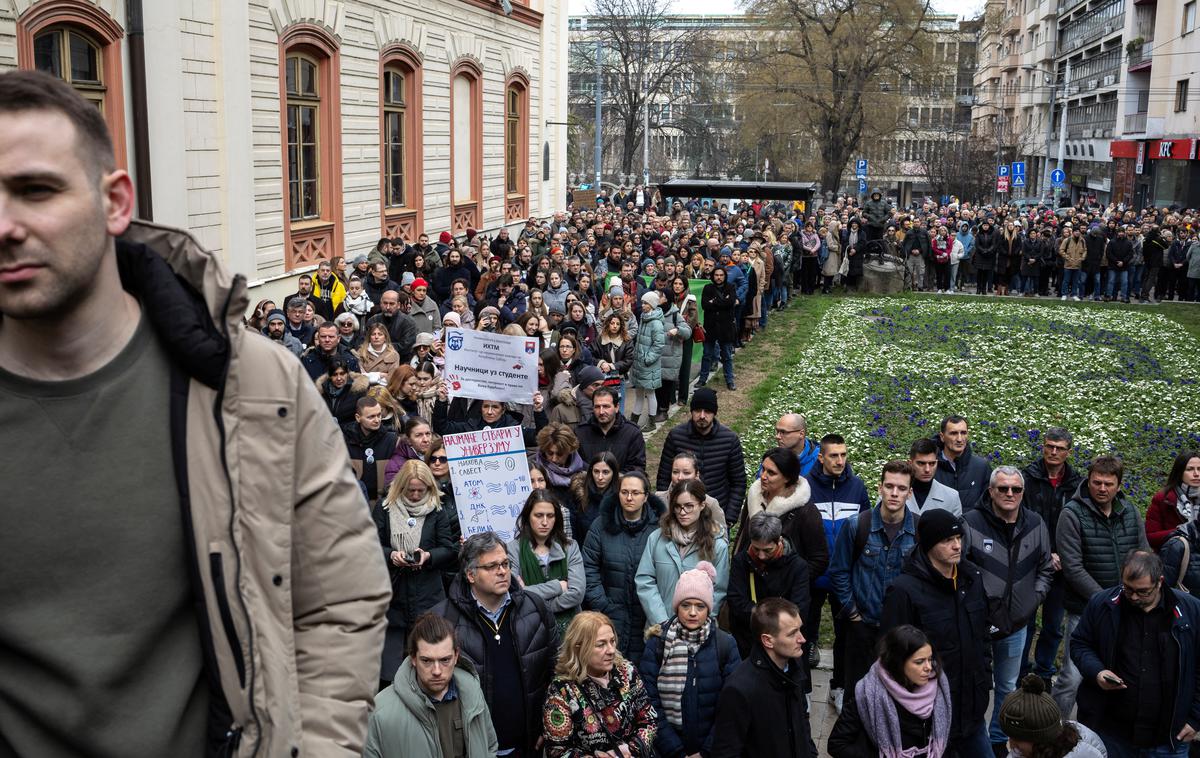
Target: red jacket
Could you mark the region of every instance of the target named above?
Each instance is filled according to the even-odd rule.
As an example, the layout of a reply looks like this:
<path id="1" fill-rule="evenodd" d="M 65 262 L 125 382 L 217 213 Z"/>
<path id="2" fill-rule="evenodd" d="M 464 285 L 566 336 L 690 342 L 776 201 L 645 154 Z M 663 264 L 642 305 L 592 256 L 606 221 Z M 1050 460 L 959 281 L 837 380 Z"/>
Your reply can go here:
<path id="1" fill-rule="evenodd" d="M 1183 524 L 1184 520 L 1177 508 L 1177 496 L 1174 490 L 1168 492 L 1160 491 L 1154 495 L 1145 516 L 1145 527 L 1147 538 L 1151 548 L 1157 551 L 1177 526 Z"/>

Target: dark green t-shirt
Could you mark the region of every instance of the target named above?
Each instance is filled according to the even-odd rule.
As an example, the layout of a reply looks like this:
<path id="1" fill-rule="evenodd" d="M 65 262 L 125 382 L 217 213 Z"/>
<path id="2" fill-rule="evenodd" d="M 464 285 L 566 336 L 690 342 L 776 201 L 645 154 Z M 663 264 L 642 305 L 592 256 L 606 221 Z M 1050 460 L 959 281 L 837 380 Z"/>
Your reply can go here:
<path id="1" fill-rule="evenodd" d="M 169 361 L 144 317 L 129 344 L 107 366 L 81 379 L 58 382 L 31 381 L 0 369 L 0 601 L 0 756 L 200 756 L 204 754 L 208 696 L 197 617 L 192 605 L 181 511 L 172 462 L 168 413 Z"/>

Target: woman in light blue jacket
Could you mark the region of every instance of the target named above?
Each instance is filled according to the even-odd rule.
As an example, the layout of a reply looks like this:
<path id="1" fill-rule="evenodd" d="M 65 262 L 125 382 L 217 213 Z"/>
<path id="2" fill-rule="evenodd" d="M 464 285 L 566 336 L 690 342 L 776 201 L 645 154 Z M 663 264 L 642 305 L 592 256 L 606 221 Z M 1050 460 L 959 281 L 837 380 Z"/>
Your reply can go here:
<path id="1" fill-rule="evenodd" d="M 662 311 L 659 305 L 661 297 L 657 291 L 650 291 L 642 295 L 642 317 L 634 345 L 634 361 L 630 371 L 630 393 L 627 405 L 631 420 L 636 421 L 644 410 L 646 419 L 638 425 L 645 429 L 651 427 L 657 411 L 656 391 L 661 387 L 663 378 L 662 358 L 666 347 L 666 337 Z"/>
<path id="2" fill-rule="evenodd" d="M 701 560 L 709 561 L 716 569 L 712 615 L 717 615 L 726 594 L 730 567 L 729 545 L 723 531 L 716 527 L 706 503 L 706 493 L 702 480 L 694 479 L 674 483 L 669 492 L 669 503 L 658 528 L 649 536 L 634 578 L 640 604 L 645 612 L 647 624 L 652 633 L 673 616 L 672 605 L 676 585 L 683 572 L 695 568 Z"/>
<path id="3" fill-rule="evenodd" d="M 952 258 L 951 268 L 951 287 L 952 291 L 973 280 L 974 266 L 972 260 L 975 244 L 975 238 L 968 223 L 962 222 L 956 235 L 957 241 L 961 243 L 963 249 L 961 259 L 955 262 Z M 960 267 L 962 272 L 961 285 L 959 281 L 959 273 Z"/>

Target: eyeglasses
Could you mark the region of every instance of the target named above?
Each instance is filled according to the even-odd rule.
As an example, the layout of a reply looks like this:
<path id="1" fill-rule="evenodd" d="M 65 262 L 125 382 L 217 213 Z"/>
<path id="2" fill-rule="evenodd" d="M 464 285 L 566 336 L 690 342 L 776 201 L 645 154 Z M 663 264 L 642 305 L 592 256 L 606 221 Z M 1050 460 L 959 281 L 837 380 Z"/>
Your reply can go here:
<path id="1" fill-rule="evenodd" d="M 999 486 L 999 485 L 994 488 L 999 492 L 1007 494 L 1021 494 L 1024 490 L 1024 486 Z"/>
<path id="2" fill-rule="evenodd" d="M 448 456 L 430 456 L 430 462 L 439 463 L 448 463 Z"/>
<path id="3" fill-rule="evenodd" d="M 1044 450 L 1059 452 L 1065 452 L 1070 450 L 1069 446 L 1064 445 L 1048 444 L 1048 443 L 1043 445 Z"/>
<path id="4" fill-rule="evenodd" d="M 509 571 L 511 567 L 511 562 L 508 560 L 504 560 L 485 564 L 481 564 L 477 565 L 477 570 L 492 573 L 503 573 Z"/>
<path id="5" fill-rule="evenodd" d="M 693 511 L 698 507 L 698 503 L 692 502 L 686 503 L 677 503 L 674 507 L 677 512 L 682 513 L 689 513 Z"/>
<path id="6" fill-rule="evenodd" d="M 626 490 L 622 489 L 619 493 L 621 497 L 626 497 L 628 498 L 641 496 L 645 494 L 644 491 L 639 490 L 637 491 Z"/>
<path id="7" fill-rule="evenodd" d="M 1158 585 L 1156 584 L 1146 588 L 1133 588 L 1122 584 L 1122 591 L 1132 598 L 1147 599 L 1151 598 L 1158 589 Z"/>
<path id="8" fill-rule="evenodd" d="M 781 436 L 801 432 L 801 429 L 785 429 L 776 427 L 775 430 L 776 435 Z"/>

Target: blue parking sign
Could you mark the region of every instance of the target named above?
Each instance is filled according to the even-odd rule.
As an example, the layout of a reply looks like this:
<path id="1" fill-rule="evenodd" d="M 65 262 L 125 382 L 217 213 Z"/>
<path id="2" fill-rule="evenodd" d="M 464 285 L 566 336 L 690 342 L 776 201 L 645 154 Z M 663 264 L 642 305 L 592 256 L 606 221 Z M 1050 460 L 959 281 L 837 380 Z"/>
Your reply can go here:
<path id="1" fill-rule="evenodd" d="M 1011 168 L 1011 173 L 1013 177 L 1021 176 L 1025 176 L 1025 162 L 1013 162 Z"/>
<path id="2" fill-rule="evenodd" d="M 865 194 L 867 191 L 867 180 L 863 178 L 858 178 L 858 188 L 859 194 Z"/>
<path id="3" fill-rule="evenodd" d="M 998 166 L 998 177 L 1004 177 L 1009 175 L 1009 166 L 1006 164 L 1002 164 Z"/>
<path id="4" fill-rule="evenodd" d="M 868 160 L 864 158 L 856 159 L 856 178 L 865 179 L 868 173 Z"/>

